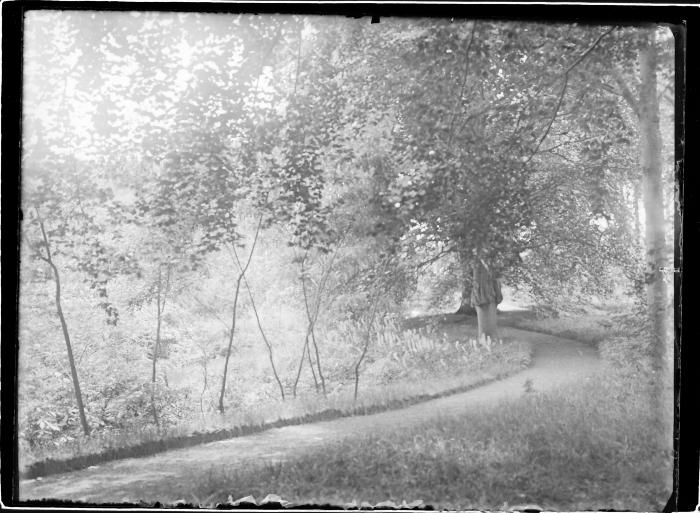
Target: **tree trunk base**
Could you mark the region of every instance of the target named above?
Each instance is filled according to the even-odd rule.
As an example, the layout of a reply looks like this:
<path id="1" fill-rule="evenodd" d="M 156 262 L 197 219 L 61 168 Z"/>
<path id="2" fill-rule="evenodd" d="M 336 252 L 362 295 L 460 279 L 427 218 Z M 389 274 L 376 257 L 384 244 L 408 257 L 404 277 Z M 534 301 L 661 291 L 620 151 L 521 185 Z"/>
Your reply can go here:
<path id="1" fill-rule="evenodd" d="M 462 303 L 459 308 L 455 313 L 457 315 L 476 316 L 477 314 L 476 309 L 470 305 Z"/>
<path id="2" fill-rule="evenodd" d="M 480 340 L 483 337 L 488 337 L 495 341 L 499 339 L 499 335 L 497 325 L 497 306 L 495 302 L 475 306 L 478 322 L 478 336 Z"/>

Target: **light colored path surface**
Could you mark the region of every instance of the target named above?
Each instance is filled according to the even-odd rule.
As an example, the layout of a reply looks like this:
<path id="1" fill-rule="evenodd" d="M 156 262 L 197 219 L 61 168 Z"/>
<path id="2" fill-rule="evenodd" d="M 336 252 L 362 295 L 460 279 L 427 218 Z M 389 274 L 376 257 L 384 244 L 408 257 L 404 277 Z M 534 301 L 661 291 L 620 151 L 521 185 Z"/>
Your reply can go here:
<path id="1" fill-rule="evenodd" d="M 530 379 L 535 390 L 553 389 L 567 382 L 583 380 L 600 366 L 595 350 L 575 341 L 511 328 L 503 328 L 502 335 L 529 341 L 533 344 L 534 354 L 532 367 L 510 377 L 465 392 L 400 409 L 365 416 L 349 417 L 328 421 L 272 429 L 257 434 L 170 451 L 147 457 L 125 459 L 106 463 L 94 468 L 49 476 L 39 480 L 25 480 L 20 483 L 20 500 L 50 498 L 94 502 L 135 502 L 139 500 L 170 502 L 180 499 L 192 500 L 181 496 L 175 487 L 168 487 L 167 483 L 185 482 L 193 476 L 203 476 L 233 466 L 246 466 L 251 460 L 276 461 L 289 458 L 325 444 L 348 437 L 380 432 L 427 422 L 438 416 L 448 416 L 461 414 L 478 405 L 521 396 L 525 382 Z M 163 496 L 163 489 L 169 490 L 168 496 Z"/>

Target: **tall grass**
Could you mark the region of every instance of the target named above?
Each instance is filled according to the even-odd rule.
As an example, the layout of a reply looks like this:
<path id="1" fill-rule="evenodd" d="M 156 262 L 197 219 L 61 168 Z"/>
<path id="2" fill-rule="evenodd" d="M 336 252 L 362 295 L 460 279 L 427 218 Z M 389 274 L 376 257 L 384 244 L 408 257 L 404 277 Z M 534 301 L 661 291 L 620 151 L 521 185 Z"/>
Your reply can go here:
<path id="1" fill-rule="evenodd" d="M 585 382 L 544 393 L 523 391 L 523 398 L 480 407 L 460 416 L 440 419 L 409 429 L 346 440 L 291 461 L 229 471 L 195 481 L 179 498 L 196 502 L 196 497 L 213 497 L 212 502 L 225 502 L 228 497 L 263 496 L 271 492 L 296 503 L 347 503 L 353 500 L 375 503 L 389 499 L 397 503 L 419 499 L 440 508 L 458 509 L 471 508 L 499 509 L 515 503 L 535 502 L 546 509 L 559 510 L 621 509 L 654 510 L 662 508 L 670 493 L 671 462 L 669 449 L 659 441 L 656 412 L 651 411 L 644 390 L 628 381 L 615 379 L 608 375 L 594 376 Z"/>

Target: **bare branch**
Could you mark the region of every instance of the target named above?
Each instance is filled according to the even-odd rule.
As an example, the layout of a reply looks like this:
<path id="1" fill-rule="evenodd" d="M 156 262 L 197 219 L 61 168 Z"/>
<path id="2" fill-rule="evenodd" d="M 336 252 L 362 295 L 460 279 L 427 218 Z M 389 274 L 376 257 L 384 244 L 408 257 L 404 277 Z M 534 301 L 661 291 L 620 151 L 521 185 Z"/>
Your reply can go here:
<path id="1" fill-rule="evenodd" d="M 564 96 L 568 83 L 568 74 L 564 74 L 564 81 L 562 86 L 555 109 L 544 132 L 533 151 L 525 162 L 525 164 L 529 163 L 530 161 L 539 150 L 541 145 L 548 135 L 551 128 L 563 101 Z"/>
<path id="2" fill-rule="evenodd" d="M 614 26 L 609 29 L 600 35 L 588 49 L 578 58 L 569 66 L 565 72 L 566 75 L 571 71 L 591 53 L 604 37 L 614 31 L 618 27 Z"/>

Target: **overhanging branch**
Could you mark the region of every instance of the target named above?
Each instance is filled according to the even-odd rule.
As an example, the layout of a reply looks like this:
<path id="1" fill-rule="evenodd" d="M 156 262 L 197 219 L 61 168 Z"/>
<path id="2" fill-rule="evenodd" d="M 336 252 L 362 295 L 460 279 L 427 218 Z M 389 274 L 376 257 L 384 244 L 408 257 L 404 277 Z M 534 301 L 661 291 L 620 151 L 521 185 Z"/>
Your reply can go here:
<path id="1" fill-rule="evenodd" d="M 525 166 L 529 163 L 537 152 L 548 135 L 561 107 L 566 89 L 568 85 L 569 73 L 579 64 L 595 49 L 602 39 L 613 31 L 616 27 L 614 26 L 604 32 L 595 40 L 591 46 L 569 65 L 563 74 L 563 84 L 558 99 L 557 104 L 545 131 L 532 152 L 525 162 Z"/>
<path id="2" fill-rule="evenodd" d="M 616 67 L 613 71 L 613 77 L 623 97 L 626 101 L 635 114 L 635 115 L 639 116 L 639 107 L 638 103 L 621 74 L 619 70 Z"/>

